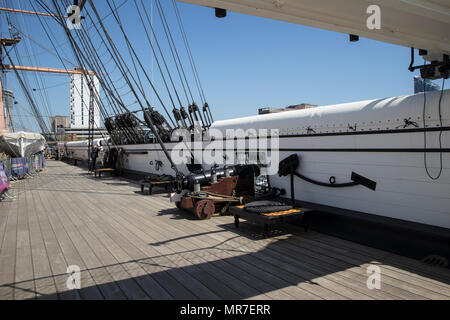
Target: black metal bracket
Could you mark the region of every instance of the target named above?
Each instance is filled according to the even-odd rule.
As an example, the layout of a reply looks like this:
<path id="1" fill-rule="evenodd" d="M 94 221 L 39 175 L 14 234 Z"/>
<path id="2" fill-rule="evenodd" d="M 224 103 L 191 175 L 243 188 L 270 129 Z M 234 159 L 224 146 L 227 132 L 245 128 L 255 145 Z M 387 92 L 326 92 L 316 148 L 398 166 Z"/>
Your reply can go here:
<path id="1" fill-rule="evenodd" d="M 414 48 L 411 48 L 411 60 L 410 64 L 408 68 L 409 71 L 413 72 L 418 69 L 420 70 L 421 76 L 424 79 L 436 79 L 441 78 L 448 79 L 450 75 L 450 59 L 449 55 L 445 54 L 443 56 L 443 62 L 437 61 L 433 61 L 429 64 L 414 66 Z M 425 55 L 427 52 L 424 50 L 419 50 L 420 55 Z M 437 70 L 438 74 L 435 74 Z"/>
<path id="2" fill-rule="evenodd" d="M 225 18 L 227 15 L 227 10 L 225 9 L 219 8 L 215 8 L 215 16 L 218 18 Z"/>
<path id="3" fill-rule="evenodd" d="M 360 184 L 374 191 L 376 190 L 376 182 L 369 179 L 358 174 L 354 172 L 352 172 L 351 176 L 351 180 Z"/>
<path id="4" fill-rule="evenodd" d="M 293 198 L 293 177 L 296 176 L 301 179 L 313 184 L 325 187 L 338 188 L 349 187 L 353 186 L 360 185 L 364 186 L 374 191 L 375 191 L 376 187 L 376 182 L 369 179 L 354 172 L 352 172 L 351 177 L 352 182 L 344 183 L 335 183 L 335 177 L 330 177 L 330 183 L 327 183 L 315 180 L 296 172 L 300 162 L 299 158 L 297 154 L 293 154 L 280 162 L 278 172 L 279 176 L 286 176 L 290 175 L 291 183 L 291 198 Z"/>

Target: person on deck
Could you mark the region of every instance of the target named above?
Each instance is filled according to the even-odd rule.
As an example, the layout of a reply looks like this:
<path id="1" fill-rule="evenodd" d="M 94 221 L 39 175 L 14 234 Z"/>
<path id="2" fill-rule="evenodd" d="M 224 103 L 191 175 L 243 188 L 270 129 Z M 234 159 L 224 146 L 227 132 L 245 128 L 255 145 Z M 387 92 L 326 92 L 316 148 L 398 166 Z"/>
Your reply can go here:
<path id="1" fill-rule="evenodd" d="M 96 168 L 96 164 L 99 153 L 99 149 L 96 145 L 96 147 L 94 147 L 91 155 L 92 162 L 91 163 L 91 171 L 94 171 Z"/>

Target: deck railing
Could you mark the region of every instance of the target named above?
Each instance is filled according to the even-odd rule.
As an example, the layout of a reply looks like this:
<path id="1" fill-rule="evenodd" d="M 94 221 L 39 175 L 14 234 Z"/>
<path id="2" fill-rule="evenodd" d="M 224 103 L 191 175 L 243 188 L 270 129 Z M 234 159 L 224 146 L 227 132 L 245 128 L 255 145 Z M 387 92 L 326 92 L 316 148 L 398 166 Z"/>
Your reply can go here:
<path id="1" fill-rule="evenodd" d="M 23 178 L 28 174 L 33 174 L 41 171 L 46 168 L 46 163 L 45 156 L 41 153 L 39 154 L 33 155 L 27 158 L 10 158 L 2 160 L 1 162 L 5 171 L 6 176 L 11 180 Z"/>

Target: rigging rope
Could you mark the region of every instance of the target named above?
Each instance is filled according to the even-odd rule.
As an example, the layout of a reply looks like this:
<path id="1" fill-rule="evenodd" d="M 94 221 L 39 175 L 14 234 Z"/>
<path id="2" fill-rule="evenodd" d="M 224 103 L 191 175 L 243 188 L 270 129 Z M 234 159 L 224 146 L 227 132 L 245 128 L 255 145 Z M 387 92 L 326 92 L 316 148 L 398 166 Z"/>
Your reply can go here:
<path id="1" fill-rule="evenodd" d="M 201 98 L 202 104 L 206 103 L 206 99 L 201 82 L 199 76 L 197 68 L 192 53 L 191 47 L 190 47 L 181 17 L 178 7 L 178 6 L 175 1 L 176 0 L 172 0 L 172 2 L 177 19 L 178 23 L 182 36 L 186 49 L 190 63 L 199 92 Z M 156 0 L 159 4 L 160 6 L 160 1 Z"/>
<path id="2" fill-rule="evenodd" d="M 41 129 L 43 134 L 48 134 L 49 131 L 47 126 L 45 122 L 44 122 L 35 102 L 26 85 L 18 71 L 16 70 L 15 65 L 8 51 L 5 51 L 6 55 L 7 56 L 10 63 L 13 68 L 14 72 L 19 83 L 30 105 L 38 123 L 40 128 Z"/>
<path id="3" fill-rule="evenodd" d="M 119 34 L 129 53 L 131 66 L 128 65 L 119 50 L 120 46 L 118 41 L 113 39 L 92 0 L 88 0 L 91 9 L 83 8 L 83 15 L 87 17 L 81 25 L 80 29 L 70 31 L 66 25 L 63 16 L 63 11 L 56 0 L 52 0 L 53 5 L 56 12 L 56 19 L 63 28 L 74 55 L 85 77 L 90 81 L 86 70 L 92 70 L 97 76 L 105 93 L 102 97 L 98 93 L 94 95 L 105 119 L 110 116 L 109 110 L 116 116 L 115 122 L 118 130 L 128 139 L 135 142 L 141 129 L 134 126 L 128 126 L 128 119 L 142 124 L 142 121 L 129 110 L 128 106 L 139 105 L 146 123 L 162 147 L 177 174 L 179 173 L 172 161 L 165 147 L 160 135 L 172 129 L 168 122 L 151 106 L 147 98 L 146 87 L 143 80 L 147 81 L 161 106 L 167 115 L 169 121 L 175 126 L 175 121 L 180 127 L 180 121 L 185 126 L 185 119 L 189 119 L 191 124 L 200 118 L 204 128 L 210 125 L 211 119 L 204 110 L 208 111 L 205 97 L 183 25 L 178 11 L 176 12 L 180 28 L 201 100 L 205 104 L 203 108 L 203 115 L 195 103 L 185 70 L 181 62 L 179 52 L 175 44 L 174 38 L 160 1 L 156 2 L 161 21 L 180 83 L 188 102 L 193 100 L 189 107 L 189 116 L 185 111 L 182 104 L 175 79 L 172 75 L 145 5 L 134 0 L 134 4 L 156 61 L 167 92 L 173 107 L 174 121 L 159 93 L 136 51 L 121 19 L 118 6 L 114 2 L 106 1 L 107 6 L 110 10 L 107 16 L 112 16 L 119 30 Z M 36 0 L 44 9 L 51 12 L 48 6 L 41 0 Z M 121 78 L 116 81 L 112 81 L 112 73 L 119 73 Z M 94 45 L 93 41 L 98 36 L 101 45 Z M 71 2 L 63 0 L 59 2 L 68 6 Z M 119 92 L 127 87 L 129 91 L 123 94 Z M 104 52 L 100 56 L 99 49 L 105 47 Z M 176 107 L 175 98 L 179 104 L 180 110 Z M 85 26 L 89 18 L 91 25 Z M 133 97 L 134 103 L 127 102 Z M 120 82 L 120 89 L 118 81 L 123 79 L 124 83 Z M 111 73 L 111 64 L 114 68 Z M 93 30 L 94 35 L 88 31 Z"/>
<path id="4" fill-rule="evenodd" d="M 439 157 L 440 161 L 440 165 L 438 174 L 434 177 L 430 174 L 427 162 L 427 138 L 426 133 L 427 135 L 426 126 L 426 84 L 424 78 L 423 85 L 424 95 L 423 114 L 424 140 L 424 164 L 427 175 L 431 180 L 437 180 L 441 177 L 443 169 L 443 163 L 442 140 L 442 135 L 443 131 L 440 129 L 439 136 L 439 143 L 440 155 Z M 441 129 L 443 126 L 441 106 L 445 83 L 445 79 L 443 77 L 442 82 L 442 86 L 439 99 L 438 108 L 438 113 L 440 125 Z"/>

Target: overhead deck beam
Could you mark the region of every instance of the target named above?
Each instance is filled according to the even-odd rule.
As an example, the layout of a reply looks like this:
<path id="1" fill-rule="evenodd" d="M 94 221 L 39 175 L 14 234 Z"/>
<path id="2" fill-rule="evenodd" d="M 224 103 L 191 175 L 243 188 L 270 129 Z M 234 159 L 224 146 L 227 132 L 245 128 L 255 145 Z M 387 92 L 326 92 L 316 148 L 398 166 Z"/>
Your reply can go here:
<path id="1" fill-rule="evenodd" d="M 432 59 L 436 57 L 441 59 L 443 54 L 450 54 L 450 1 L 445 0 L 315 0 L 177 0 L 184 2 L 215 8 L 221 8 L 236 12 L 288 22 L 348 34 L 354 34 L 359 36 L 402 46 L 428 50 L 430 54 L 427 58 Z M 378 5 L 381 10 L 381 29 L 370 30 L 367 26 L 367 20 L 370 16 L 366 9 L 371 5 Z"/>

